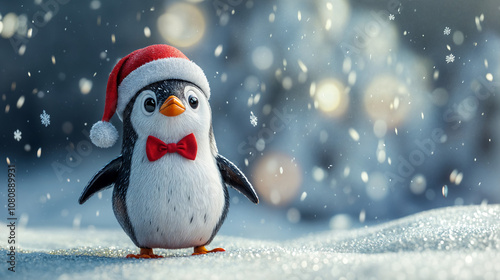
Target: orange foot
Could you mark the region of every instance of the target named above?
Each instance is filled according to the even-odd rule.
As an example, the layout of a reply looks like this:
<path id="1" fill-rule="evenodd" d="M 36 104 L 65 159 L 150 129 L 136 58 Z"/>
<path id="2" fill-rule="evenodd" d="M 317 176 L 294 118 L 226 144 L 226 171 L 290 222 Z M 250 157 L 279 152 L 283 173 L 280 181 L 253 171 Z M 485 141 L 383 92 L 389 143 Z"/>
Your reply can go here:
<path id="1" fill-rule="evenodd" d="M 225 250 L 222 248 L 216 248 L 212 250 L 208 250 L 203 246 L 197 246 L 199 247 L 194 247 L 194 253 L 191 255 L 198 255 L 210 253 L 220 252 L 224 252 Z"/>
<path id="2" fill-rule="evenodd" d="M 154 259 L 159 258 L 163 258 L 163 256 L 153 254 L 153 249 L 145 248 L 140 248 L 140 254 L 135 255 L 133 254 L 129 254 L 125 257 L 127 258 L 131 258 L 142 259 L 142 258 L 147 259 L 153 258 Z"/>

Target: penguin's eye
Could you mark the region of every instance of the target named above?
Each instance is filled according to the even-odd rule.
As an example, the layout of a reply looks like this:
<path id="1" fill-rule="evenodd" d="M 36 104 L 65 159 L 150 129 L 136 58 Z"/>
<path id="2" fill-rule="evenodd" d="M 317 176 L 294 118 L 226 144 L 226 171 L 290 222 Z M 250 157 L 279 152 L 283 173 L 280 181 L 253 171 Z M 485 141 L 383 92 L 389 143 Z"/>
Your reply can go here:
<path id="1" fill-rule="evenodd" d="M 147 111 L 145 112 L 153 113 L 156 108 L 156 102 L 153 98 L 149 97 L 150 98 L 145 99 L 144 104 L 144 109 Z"/>
<path id="2" fill-rule="evenodd" d="M 153 115 L 156 109 L 157 101 L 155 93 L 151 90 L 145 90 L 140 93 L 140 98 L 139 96 L 136 103 L 140 110 L 144 115 L 149 116 Z"/>
<path id="3" fill-rule="evenodd" d="M 194 109 L 196 109 L 197 108 L 199 103 L 198 98 L 192 95 L 192 96 L 189 97 L 189 105 Z"/>

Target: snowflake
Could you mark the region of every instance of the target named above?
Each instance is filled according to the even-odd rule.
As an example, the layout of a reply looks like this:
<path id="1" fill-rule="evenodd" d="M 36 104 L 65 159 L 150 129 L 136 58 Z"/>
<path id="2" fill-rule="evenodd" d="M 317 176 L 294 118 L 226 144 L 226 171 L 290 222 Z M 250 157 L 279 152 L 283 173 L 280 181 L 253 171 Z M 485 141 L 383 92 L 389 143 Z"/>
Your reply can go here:
<path id="1" fill-rule="evenodd" d="M 46 128 L 49 124 L 50 126 L 50 115 L 46 113 L 46 112 L 44 109 L 42 114 L 40 114 L 40 117 L 42 125 L 45 125 Z"/>
<path id="2" fill-rule="evenodd" d="M 395 21 L 395 15 L 391 14 L 389 16 L 389 20 L 393 21 L 394 19 Z"/>
<path id="3" fill-rule="evenodd" d="M 446 59 L 445 59 L 447 63 L 451 63 L 454 62 L 455 58 L 455 57 L 451 52 L 450 55 L 446 56 Z"/>
<path id="4" fill-rule="evenodd" d="M 449 27 L 445 27 L 444 32 L 443 30 L 444 35 L 450 35 L 451 33 L 451 29 Z"/>
<path id="5" fill-rule="evenodd" d="M 250 114 L 251 112 L 250 117 L 250 123 L 255 127 L 256 127 L 258 123 L 258 119 L 257 118 L 251 110 Z"/>
<path id="6" fill-rule="evenodd" d="M 18 128 L 14 133 L 14 139 L 18 141 L 20 141 L 22 138 L 22 133 Z"/>

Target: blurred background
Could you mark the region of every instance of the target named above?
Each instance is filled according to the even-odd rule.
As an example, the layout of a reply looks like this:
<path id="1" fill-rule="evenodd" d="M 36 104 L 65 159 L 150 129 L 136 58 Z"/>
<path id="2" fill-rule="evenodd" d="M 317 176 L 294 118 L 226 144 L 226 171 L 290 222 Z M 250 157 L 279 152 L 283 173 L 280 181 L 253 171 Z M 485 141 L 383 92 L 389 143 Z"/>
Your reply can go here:
<path id="1" fill-rule="evenodd" d="M 102 117 L 107 76 L 117 61 L 134 50 L 153 44 L 165 43 L 177 47 L 204 70 L 210 82 L 214 130 L 220 153 L 234 162 L 247 174 L 262 200 L 257 207 L 237 192 L 231 191 L 231 210 L 220 234 L 269 239 L 291 238 L 329 229 L 345 229 L 375 224 L 438 207 L 500 202 L 500 129 L 500 62 L 500 2 L 493 0 L 475 1 L 455 0 L 431 1 L 388 0 L 378 1 L 319 0 L 309 1 L 204 0 L 178 1 L 31 0 L 27 1 L 2 1 L 0 8 L 0 159 L 4 168 L 0 193 L 1 205 L 7 205 L 7 163 L 15 164 L 17 175 L 17 215 L 23 227 L 119 228 L 111 208 L 111 190 L 103 191 L 81 206 L 76 201 L 89 179 L 103 166 L 120 153 L 120 144 L 105 150 L 91 145 L 88 136 L 91 125 Z M 115 116 L 111 121 L 121 131 L 121 121 Z"/>

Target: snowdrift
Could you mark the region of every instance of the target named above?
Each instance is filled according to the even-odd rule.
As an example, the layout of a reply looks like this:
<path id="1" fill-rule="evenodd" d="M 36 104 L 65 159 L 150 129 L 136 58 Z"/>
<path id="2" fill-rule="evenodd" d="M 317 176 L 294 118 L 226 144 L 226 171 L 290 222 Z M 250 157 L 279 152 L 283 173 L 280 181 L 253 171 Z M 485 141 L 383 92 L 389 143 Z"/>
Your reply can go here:
<path id="1" fill-rule="evenodd" d="M 136 253 L 137 249 L 121 230 L 77 230 L 57 228 L 36 229 L 28 228 L 18 230 L 17 237 L 20 248 L 16 254 L 16 272 L 7 271 L 8 263 L 2 262 L 0 279 L 234 279 L 500 279 L 500 205 L 483 205 L 478 206 L 454 207 L 432 210 L 376 226 L 346 231 L 333 231 L 314 234 L 306 237 L 278 242 L 218 236 L 209 247 L 224 247 L 227 252 L 197 256 L 190 256 L 192 249 L 174 250 L 154 250 L 166 258 L 147 260 L 127 259 L 123 257 L 129 253 Z M 4 245 L 0 254 L 6 257 L 7 249 Z"/>

